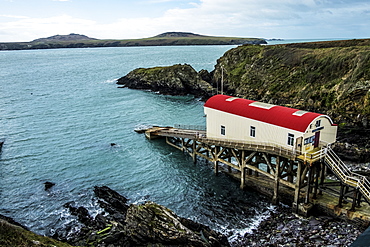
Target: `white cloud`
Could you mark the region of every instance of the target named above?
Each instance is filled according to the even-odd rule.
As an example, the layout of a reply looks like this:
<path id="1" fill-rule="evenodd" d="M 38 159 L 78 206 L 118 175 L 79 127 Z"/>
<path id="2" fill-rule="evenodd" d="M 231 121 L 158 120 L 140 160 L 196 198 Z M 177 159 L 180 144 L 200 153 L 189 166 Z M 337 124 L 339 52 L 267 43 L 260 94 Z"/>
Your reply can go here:
<path id="1" fill-rule="evenodd" d="M 41 18 L 27 18 L 20 15 L 16 21 L 3 22 L 0 26 L 0 41 L 26 41 L 58 34 L 79 33 L 96 38 L 110 38 L 114 39 L 139 38 L 153 36 L 166 31 L 186 31 L 209 35 L 275 38 L 295 38 L 370 37 L 367 25 L 370 21 L 370 2 L 366 0 L 279 0 L 211 0 L 189 1 L 184 5 L 185 1 L 155 0 L 149 0 L 165 3 L 166 1 L 183 3 L 175 7 L 170 8 L 162 14 L 150 15 L 156 17 L 147 17 L 146 11 L 151 11 L 151 4 L 145 5 L 145 9 L 140 10 L 134 18 L 121 18 L 109 23 L 99 23 L 98 21 L 74 17 L 67 14 L 53 17 Z M 4 16 L 16 18 L 17 16 Z"/>
<path id="2" fill-rule="evenodd" d="M 24 18 L 14 21 L 3 23 L 0 27 L 0 37 L 2 37 L 1 41 L 30 41 L 37 38 L 46 37 L 51 36 L 57 34 L 68 34 L 72 32 L 79 32 L 83 33 L 84 30 L 91 30 L 96 23 L 95 21 L 76 18 L 66 15 L 57 16 L 46 18 Z M 6 40 L 7 35 L 10 39 Z"/>
<path id="3" fill-rule="evenodd" d="M 22 19 L 29 18 L 27 16 L 13 15 L 9 15 L 3 14 L 5 15 L 0 15 L 0 17 L 13 18 L 18 19 Z"/>

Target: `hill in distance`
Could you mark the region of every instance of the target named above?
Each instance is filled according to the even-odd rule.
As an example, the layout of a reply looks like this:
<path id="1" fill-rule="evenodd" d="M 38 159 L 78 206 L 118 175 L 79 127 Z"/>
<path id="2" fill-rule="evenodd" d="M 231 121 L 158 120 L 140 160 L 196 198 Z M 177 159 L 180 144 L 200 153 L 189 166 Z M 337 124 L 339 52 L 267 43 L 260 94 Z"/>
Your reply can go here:
<path id="1" fill-rule="evenodd" d="M 87 37 L 89 36 L 78 34 L 72 33 L 68 35 L 56 35 L 49 37 L 36 39 L 30 42 L 50 42 L 67 41 L 71 41 L 88 40 L 96 40 L 98 39 Z"/>
<path id="2" fill-rule="evenodd" d="M 153 37 L 161 38 L 178 37 L 176 38 L 181 37 L 206 37 L 208 36 L 197 34 L 196 34 L 189 32 L 167 32 L 160 34 L 156 36 Z"/>
<path id="3" fill-rule="evenodd" d="M 225 37 L 200 35 L 188 32 L 166 32 L 153 37 L 138 39 L 115 40 L 113 39 L 99 39 L 91 38 L 85 35 L 77 34 L 72 33 L 68 35 L 55 35 L 50 37 L 37 39 L 30 42 L 16 42 L 0 43 L 0 50 L 14 50 L 37 49 L 69 48 L 82 48 L 105 47 L 121 47 L 144 46 L 176 46 L 199 45 L 232 45 L 255 44 L 268 44 L 264 39 L 254 38 Z"/>

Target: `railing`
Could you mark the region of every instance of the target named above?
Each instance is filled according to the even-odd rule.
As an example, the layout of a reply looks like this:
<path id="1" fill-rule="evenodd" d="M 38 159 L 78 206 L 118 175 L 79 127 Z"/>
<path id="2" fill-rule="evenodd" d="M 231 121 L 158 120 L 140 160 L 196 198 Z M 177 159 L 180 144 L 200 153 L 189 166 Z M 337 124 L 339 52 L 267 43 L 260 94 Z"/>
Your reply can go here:
<path id="1" fill-rule="evenodd" d="M 325 153 L 324 158 L 325 162 L 329 165 L 332 171 L 346 184 L 356 188 L 369 200 L 370 200 L 370 183 L 368 179 L 364 176 L 355 173 L 349 170 L 349 169 L 346 165 L 335 153 L 330 147 L 328 147 L 323 149 Z"/>
<path id="2" fill-rule="evenodd" d="M 176 124 L 175 123 L 174 128 L 180 129 L 195 130 L 204 131 L 206 130 L 206 126 L 204 125 L 186 125 L 180 124 Z"/>
<path id="3" fill-rule="evenodd" d="M 251 142 L 235 140 L 231 139 L 213 138 L 205 137 L 207 138 L 199 138 L 203 140 L 201 141 L 208 142 L 214 144 L 225 145 L 230 147 L 260 151 L 264 150 L 269 151 L 280 154 L 284 154 L 288 156 L 295 156 L 296 154 L 294 148 L 290 149 L 286 148 L 280 144 L 271 142 Z"/>

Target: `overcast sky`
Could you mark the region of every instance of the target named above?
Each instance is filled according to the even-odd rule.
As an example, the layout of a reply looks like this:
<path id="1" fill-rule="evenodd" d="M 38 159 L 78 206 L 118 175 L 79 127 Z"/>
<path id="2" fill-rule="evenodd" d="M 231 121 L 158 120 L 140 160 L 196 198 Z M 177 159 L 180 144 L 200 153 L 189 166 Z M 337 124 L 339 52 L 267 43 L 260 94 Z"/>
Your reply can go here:
<path id="1" fill-rule="evenodd" d="M 149 37 L 165 32 L 172 31 L 194 32 L 203 35 L 295 39 L 370 38 L 370 0 L 191 0 L 49 0 L 0 0 L 0 42 L 27 41 L 59 34 L 77 33 L 100 39 L 129 39 Z"/>

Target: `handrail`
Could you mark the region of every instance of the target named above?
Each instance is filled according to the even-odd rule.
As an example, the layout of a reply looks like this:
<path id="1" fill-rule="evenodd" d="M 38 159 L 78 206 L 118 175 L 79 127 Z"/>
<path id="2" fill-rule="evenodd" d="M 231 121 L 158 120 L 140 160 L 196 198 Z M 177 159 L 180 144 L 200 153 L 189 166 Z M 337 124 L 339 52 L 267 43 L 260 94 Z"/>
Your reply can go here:
<path id="1" fill-rule="evenodd" d="M 280 144 L 271 142 L 260 142 L 242 141 L 230 139 L 216 138 L 202 137 L 198 138 L 206 142 L 210 142 L 222 144 L 238 146 L 242 146 L 244 148 L 256 149 L 261 150 L 267 150 L 280 153 L 285 153 L 286 155 L 295 156 L 296 152 L 293 147 L 292 149 L 288 149 L 284 147 Z"/>
<path id="2" fill-rule="evenodd" d="M 197 130 L 204 131 L 206 130 L 206 126 L 204 125 L 190 125 L 178 124 L 174 124 L 174 128 L 180 129 L 193 130 Z"/>
<path id="3" fill-rule="evenodd" d="M 369 200 L 370 200 L 370 183 L 368 179 L 366 177 L 356 173 L 350 171 L 346 164 L 342 161 L 330 147 L 326 147 L 325 150 L 325 154 L 324 159 L 326 162 L 331 168 L 334 173 L 346 184 L 355 187 Z"/>

